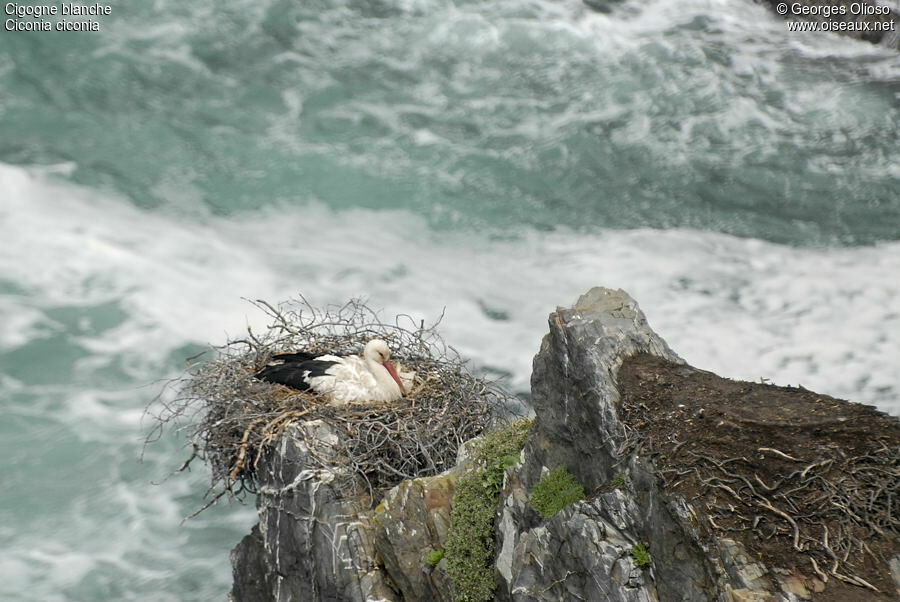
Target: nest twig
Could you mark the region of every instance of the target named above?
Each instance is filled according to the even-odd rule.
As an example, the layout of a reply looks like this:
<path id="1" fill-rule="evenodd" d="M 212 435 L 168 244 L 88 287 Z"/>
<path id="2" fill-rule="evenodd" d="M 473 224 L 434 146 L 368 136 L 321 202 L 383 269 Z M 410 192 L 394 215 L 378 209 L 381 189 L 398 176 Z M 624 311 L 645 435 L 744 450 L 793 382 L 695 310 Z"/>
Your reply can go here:
<path id="1" fill-rule="evenodd" d="M 192 454 L 180 469 L 185 470 L 195 458 L 202 457 L 211 467 L 210 505 L 225 494 L 240 496 L 258 491 L 257 468 L 263 455 L 291 423 L 322 419 L 343 434 L 341 447 L 334 453 L 321 452 L 322 447 L 310 446 L 314 459 L 325 465 L 342 464 L 366 482 L 373 495 L 409 478 L 436 474 L 454 465 L 459 444 L 476 436 L 515 404 L 513 398 L 491 383 L 470 374 L 458 354 L 442 340 L 436 330 L 441 318 L 428 326 L 403 314 L 387 324 L 360 299 L 343 305 L 317 309 L 302 298 L 276 306 L 260 300 L 253 303 L 271 318 L 271 325 L 260 335 L 248 328 L 246 336 L 216 348 L 216 358 L 195 360 L 184 377 L 173 383 L 180 393 L 174 401 L 163 402 L 150 441 L 168 424 L 181 423 L 193 445 Z M 259 381 L 252 376 L 277 352 L 300 351 L 346 355 L 357 353 L 373 338 L 386 339 L 404 370 L 415 370 L 416 380 L 410 394 L 396 402 L 332 407 L 315 395 Z"/>

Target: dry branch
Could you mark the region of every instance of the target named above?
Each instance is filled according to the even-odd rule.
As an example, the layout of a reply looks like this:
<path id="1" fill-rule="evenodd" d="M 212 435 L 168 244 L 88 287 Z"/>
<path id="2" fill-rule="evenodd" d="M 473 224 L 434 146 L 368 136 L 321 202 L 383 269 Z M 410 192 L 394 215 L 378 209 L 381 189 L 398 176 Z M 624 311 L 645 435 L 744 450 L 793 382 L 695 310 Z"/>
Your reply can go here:
<path id="1" fill-rule="evenodd" d="M 161 429 L 174 425 L 185 431 L 193 447 L 192 458 L 201 457 L 211 466 L 212 482 L 209 492 L 215 501 L 225 493 L 237 495 L 257 492 L 257 464 L 290 424 L 297 421 L 323 420 L 344 435 L 338 452 L 324 452 L 322 446 L 309 445 L 313 459 L 325 467 L 342 464 L 366 481 L 373 495 L 405 479 L 436 474 L 454 465 L 459 444 L 476 436 L 519 404 L 499 387 L 469 373 L 459 355 L 441 339 L 436 330 L 441 318 L 429 327 L 403 314 L 388 324 L 360 300 L 318 310 L 302 297 L 294 301 L 276 306 L 261 300 L 252 303 L 272 320 L 265 333 L 255 333 L 248 328 L 247 335 L 216 348 L 213 359 L 195 359 L 184 377 L 173 382 L 180 394 L 174 401 L 165 401 L 147 442 L 158 439 Z M 253 376 L 276 353 L 291 351 L 343 355 L 358 353 L 371 338 L 386 339 L 404 370 L 417 372 L 411 394 L 391 404 L 356 404 L 338 408 L 330 406 L 315 395 L 256 380 Z"/>

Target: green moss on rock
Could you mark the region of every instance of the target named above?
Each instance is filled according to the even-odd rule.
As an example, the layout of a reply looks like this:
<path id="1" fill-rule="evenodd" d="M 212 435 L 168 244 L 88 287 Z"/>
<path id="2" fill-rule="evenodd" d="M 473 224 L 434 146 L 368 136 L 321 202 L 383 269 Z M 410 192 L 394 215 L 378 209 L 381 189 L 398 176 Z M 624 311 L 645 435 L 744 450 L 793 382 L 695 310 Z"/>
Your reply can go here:
<path id="1" fill-rule="evenodd" d="M 451 519 L 445 551 L 447 562 L 447 572 L 453 585 L 454 599 L 460 602 L 478 602 L 492 600 L 495 586 L 493 574 L 494 537 L 493 524 L 505 470 L 517 461 L 531 424 L 531 420 L 520 420 L 504 428 L 489 434 L 474 444 L 475 459 L 474 467 L 457 481 L 451 512 Z"/>
<path id="2" fill-rule="evenodd" d="M 585 495 L 584 488 L 565 467 L 559 467 L 544 475 L 535 486 L 529 499 L 529 503 L 546 519 L 551 518 L 567 505 L 583 499 Z"/>
<path id="3" fill-rule="evenodd" d="M 631 555 L 636 565 L 640 568 L 644 568 L 650 565 L 651 559 L 649 552 L 643 543 L 636 543 L 631 550 Z"/>

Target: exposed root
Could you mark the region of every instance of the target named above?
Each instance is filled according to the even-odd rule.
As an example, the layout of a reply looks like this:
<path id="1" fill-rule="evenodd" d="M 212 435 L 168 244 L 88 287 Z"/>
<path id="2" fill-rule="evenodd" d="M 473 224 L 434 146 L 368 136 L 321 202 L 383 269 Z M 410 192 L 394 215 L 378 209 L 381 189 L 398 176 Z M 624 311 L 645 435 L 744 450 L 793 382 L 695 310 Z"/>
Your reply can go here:
<path id="1" fill-rule="evenodd" d="M 747 437 L 754 445 L 741 448 L 729 426 L 697 419 L 701 424 L 720 429 L 723 439 L 694 435 L 690 441 L 683 432 L 665 437 L 647 435 L 663 424 L 672 429 L 693 419 L 692 408 L 679 415 L 680 408 L 668 399 L 651 408 L 643 402 L 648 399 L 642 391 L 623 397 L 619 412 L 624 426 L 623 439 L 616 449 L 623 460 L 639 453 L 653 459 L 665 488 L 682 493 L 698 510 L 707 535 L 736 534 L 760 557 L 774 559 L 827 583 L 830 577 L 877 593 L 884 590 L 871 583 L 879 565 L 884 566 L 900 542 L 900 450 L 891 419 L 885 419 L 884 433 L 874 429 L 850 440 L 816 434 L 802 446 L 795 446 L 789 437 L 780 438 L 778 447 L 759 447 L 760 430 Z M 753 426 L 766 429 L 766 418 L 754 416 Z M 740 416 L 740 412 L 729 407 L 722 415 Z M 770 432 L 788 428 L 784 424 L 770 425 Z M 797 439 L 811 436 L 797 427 Z M 685 399 L 683 391 L 677 392 L 679 402 Z M 851 411 L 841 409 L 841 417 Z"/>
<path id="2" fill-rule="evenodd" d="M 804 462 L 803 460 L 796 458 L 778 450 L 774 448 L 762 447 L 757 450 L 763 452 L 770 452 L 775 454 L 781 457 L 792 461 L 799 462 Z"/>
<path id="3" fill-rule="evenodd" d="M 703 488 L 723 491 L 739 505 L 706 504 L 710 524 L 718 531 L 750 531 L 763 540 L 773 536 L 788 537 L 793 549 L 807 555 L 816 575 L 827 584 L 828 573 L 841 581 L 876 591 L 880 591 L 860 576 L 851 573 L 849 568 L 858 564 L 863 551 L 875 556 L 865 541 L 872 536 L 896 537 L 900 531 L 895 505 L 900 488 L 900 451 L 883 447 L 878 453 L 848 458 L 836 466 L 833 458 L 818 462 L 787 475 L 770 487 L 752 472 L 753 464 L 744 458 L 712 459 L 700 454 L 689 453 L 698 460 L 686 467 L 663 469 L 659 474 L 669 486 L 678 487 L 675 477 L 691 476 Z M 775 521 L 747 512 L 754 520 L 743 519 L 740 509 L 752 510 L 753 506 L 767 510 Z M 827 573 L 820 568 L 820 562 L 831 564 Z M 746 474 L 752 475 L 759 486 L 753 487 Z M 863 475 L 868 476 L 865 482 L 855 481 Z M 821 536 L 813 535 L 818 526 Z"/>

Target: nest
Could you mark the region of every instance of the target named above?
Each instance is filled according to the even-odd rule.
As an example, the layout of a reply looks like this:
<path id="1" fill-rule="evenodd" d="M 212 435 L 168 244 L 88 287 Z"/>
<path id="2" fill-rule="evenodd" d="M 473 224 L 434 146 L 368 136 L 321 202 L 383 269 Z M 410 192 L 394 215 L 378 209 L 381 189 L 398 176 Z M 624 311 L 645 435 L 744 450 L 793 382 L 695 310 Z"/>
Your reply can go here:
<path id="1" fill-rule="evenodd" d="M 199 456 L 212 467 L 211 499 L 198 513 L 226 494 L 237 496 L 257 493 L 260 461 L 292 422 L 320 420 L 340 434 L 338 446 L 325 452 L 321 445 L 308 445 L 314 459 L 327 466 L 340 465 L 367 484 L 372 500 L 402 480 L 437 474 L 455 465 L 458 446 L 476 436 L 516 406 L 515 399 L 494 384 L 470 374 L 457 352 L 443 342 L 436 330 L 441 318 L 429 327 L 403 314 L 387 324 L 361 300 L 320 309 L 301 299 L 276 306 L 260 301 L 253 303 L 273 320 L 264 333 L 256 334 L 248 327 L 247 336 L 218 347 L 215 359 L 192 359 L 186 376 L 174 382 L 179 394 L 175 400 L 164 403 L 151 439 L 168 423 L 183 422 L 194 451 L 179 470 L 184 470 Z M 335 408 L 317 395 L 259 381 L 253 375 L 277 353 L 302 350 L 313 353 L 342 355 L 359 354 L 368 341 L 375 338 L 385 339 L 392 349 L 392 359 L 405 370 L 417 373 L 410 393 L 396 402 L 355 404 Z"/>

